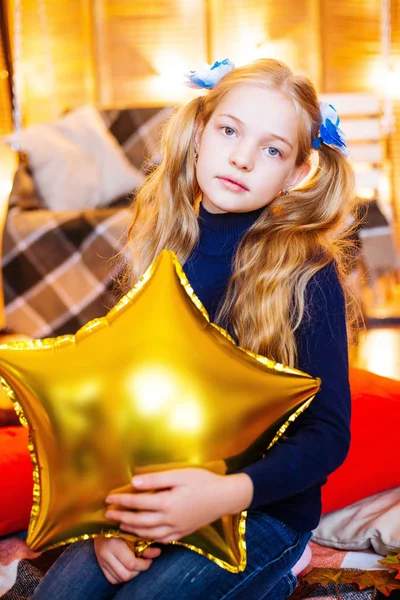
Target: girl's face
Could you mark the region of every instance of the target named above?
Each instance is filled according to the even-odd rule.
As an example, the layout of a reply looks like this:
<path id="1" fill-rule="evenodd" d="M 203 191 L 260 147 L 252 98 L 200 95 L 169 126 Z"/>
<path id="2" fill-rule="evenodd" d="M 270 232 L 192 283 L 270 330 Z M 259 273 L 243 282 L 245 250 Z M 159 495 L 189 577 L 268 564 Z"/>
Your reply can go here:
<path id="1" fill-rule="evenodd" d="M 308 173 L 310 165 L 295 166 L 298 149 L 298 117 L 294 106 L 290 99 L 282 93 L 251 85 L 241 85 L 230 91 L 223 99 L 217 107 L 204 130 L 198 129 L 195 140 L 198 156 L 196 173 L 199 186 L 203 194 L 202 202 L 207 211 L 214 213 L 237 212 L 247 212 L 266 206 L 285 189 L 296 186 Z"/>

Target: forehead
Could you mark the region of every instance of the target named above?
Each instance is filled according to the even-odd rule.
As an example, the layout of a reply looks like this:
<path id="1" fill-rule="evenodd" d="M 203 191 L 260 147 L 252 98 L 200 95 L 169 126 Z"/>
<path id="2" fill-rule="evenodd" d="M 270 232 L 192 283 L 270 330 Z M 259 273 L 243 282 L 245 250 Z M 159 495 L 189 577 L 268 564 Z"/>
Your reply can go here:
<path id="1" fill-rule="evenodd" d="M 263 87 L 252 85 L 242 85 L 236 87 L 228 92 L 221 101 L 217 107 L 214 114 L 217 118 L 219 114 L 229 114 L 241 120 L 249 128 L 255 127 L 261 134 L 272 132 L 276 134 L 283 135 L 292 139 L 297 139 L 299 120 L 294 104 L 290 97 L 282 92 L 268 89 Z"/>

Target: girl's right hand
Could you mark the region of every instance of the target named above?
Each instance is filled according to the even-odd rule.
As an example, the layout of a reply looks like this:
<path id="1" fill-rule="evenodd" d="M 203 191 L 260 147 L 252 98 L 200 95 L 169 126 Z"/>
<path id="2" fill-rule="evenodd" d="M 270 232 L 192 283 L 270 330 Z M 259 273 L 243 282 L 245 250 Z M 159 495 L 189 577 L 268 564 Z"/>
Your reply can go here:
<path id="1" fill-rule="evenodd" d="M 99 536 L 94 541 L 94 548 L 99 565 L 106 579 L 112 584 L 118 584 L 126 582 L 137 576 L 141 572 L 145 571 L 152 565 L 152 560 L 160 555 L 161 549 L 154 547 L 147 548 L 143 553 L 142 557 L 138 558 L 122 538 L 107 538 Z"/>

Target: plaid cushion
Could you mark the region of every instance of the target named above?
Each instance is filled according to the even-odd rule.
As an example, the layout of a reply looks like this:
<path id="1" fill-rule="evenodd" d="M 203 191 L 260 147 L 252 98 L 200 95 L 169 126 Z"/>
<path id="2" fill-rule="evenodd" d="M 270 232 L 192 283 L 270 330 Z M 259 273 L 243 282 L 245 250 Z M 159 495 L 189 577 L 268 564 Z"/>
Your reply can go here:
<path id="1" fill-rule="evenodd" d="M 115 283 L 129 259 L 129 254 L 124 255 L 126 232 L 132 219 L 129 208 L 56 212 L 45 210 L 22 211 L 16 207 L 9 211 L 4 234 L 2 268 L 7 326 L 15 331 L 35 337 L 43 337 L 74 333 L 90 320 L 104 315 L 115 302 L 117 293 Z M 123 253 L 117 258 L 119 252 Z"/>

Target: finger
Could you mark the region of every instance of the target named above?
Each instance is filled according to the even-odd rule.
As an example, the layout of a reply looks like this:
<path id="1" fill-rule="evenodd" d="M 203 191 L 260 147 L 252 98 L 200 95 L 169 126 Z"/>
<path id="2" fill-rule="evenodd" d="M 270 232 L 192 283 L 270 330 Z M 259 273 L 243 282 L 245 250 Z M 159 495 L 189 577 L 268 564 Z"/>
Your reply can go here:
<path id="1" fill-rule="evenodd" d="M 165 517 L 161 514 L 157 512 L 141 512 L 137 513 L 125 511 L 109 510 L 105 514 L 106 518 L 117 522 L 121 524 L 128 525 L 134 527 L 153 527 L 165 524 Z"/>
<path id="2" fill-rule="evenodd" d="M 132 483 L 135 488 L 142 490 L 148 490 L 167 489 L 179 484 L 183 477 L 183 469 L 176 469 L 161 472 L 144 474 L 139 476 L 135 476 L 132 480 Z"/>
<path id="3" fill-rule="evenodd" d="M 111 584 L 115 585 L 116 584 L 120 582 L 116 579 L 116 578 L 115 574 L 104 564 L 102 564 L 98 563 L 105 577 Z"/>
<path id="4" fill-rule="evenodd" d="M 142 557 L 149 559 L 153 559 L 159 557 L 162 551 L 160 547 L 150 546 L 143 552 Z"/>
<path id="5" fill-rule="evenodd" d="M 150 566 L 152 562 L 152 558 L 158 557 L 161 551 L 159 548 L 151 547 L 147 548 L 140 557 L 137 557 L 134 552 L 124 540 L 122 544 L 115 548 L 113 556 L 119 560 L 126 569 L 130 572 L 147 570 Z"/>
<path id="6" fill-rule="evenodd" d="M 138 537 L 155 542 L 160 541 L 168 535 L 174 534 L 170 526 L 166 526 L 151 528 L 134 528 L 128 525 L 121 525 L 120 529 L 127 532 L 132 533 Z"/>
<path id="7" fill-rule="evenodd" d="M 149 569 L 152 563 L 152 559 L 146 558 L 140 558 L 136 557 L 135 566 L 135 571 L 142 572 L 143 572 Z"/>
<path id="8" fill-rule="evenodd" d="M 102 559 L 98 561 L 98 563 L 105 576 L 109 582 L 115 584 L 120 582 L 120 580 L 117 574 L 117 573 L 110 564 L 109 557 L 105 558 L 107 559 L 102 558 Z"/>
<path id="9" fill-rule="evenodd" d="M 161 491 L 160 493 L 118 494 L 111 494 L 106 499 L 107 504 L 113 504 L 131 509 L 142 510 L 160 510 L 164 497 L 164 495 Z"/>
<path id="10" fill-rule="evenodd" d="M 108 568 L 119 582 L 124 582 L 128 581 L 132 578 L 135 573 L 136 567 L 134 569 L 130 569 L 126 568 L 124 564 L 113 554 L 108 554 L 106 560 Z M 136 565 L 136 559 L 135 562 Z"/>
<path id="11" fill-rule="evenodd" d="M 114 545 L 112 552 L 113 555 L 128 571 L 133 572 L 136 568 L 136 564 L 137 558 L 134 551 L 128 544 L 125 540 L 119 538 L 117 542 L 123 542 Z"/>

